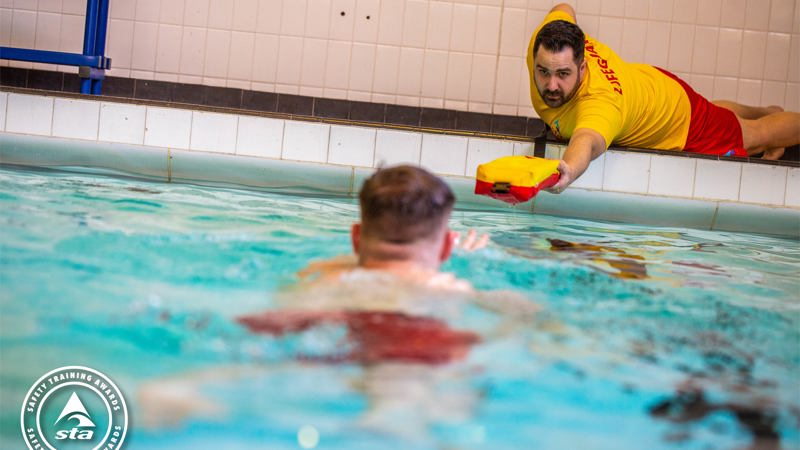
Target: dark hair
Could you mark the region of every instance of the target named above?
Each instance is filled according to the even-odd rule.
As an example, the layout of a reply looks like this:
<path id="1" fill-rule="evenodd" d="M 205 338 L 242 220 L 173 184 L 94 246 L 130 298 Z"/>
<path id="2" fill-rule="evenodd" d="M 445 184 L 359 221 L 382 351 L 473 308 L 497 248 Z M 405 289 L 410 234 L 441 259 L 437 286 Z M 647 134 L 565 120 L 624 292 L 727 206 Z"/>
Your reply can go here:
<path id="1" fill-rule="evenodd" d="M 359 194 L 363 235 L 398 244 L 412 243 L 424 239 L 432 237 L 448 219 L 456 198 L 447 184 L 441 179 L 422 168 L 406 165 L 381 168 L 365 181 Z"/>
<path id="2" fill-rule="evenodd" d="M 546 24 L 541 28 L 534 41 L 533 52 L 534 58 L 540 46 L 543 45 L 548 51 L 556 53 L 561 52 L 566 47 L 570 47 L 573 52 L 573 60 L 579 67 L 584 57 L 585 36 L 582 30 L 576 25 L 570 22 L 562 20 L 556 20 Z"/>

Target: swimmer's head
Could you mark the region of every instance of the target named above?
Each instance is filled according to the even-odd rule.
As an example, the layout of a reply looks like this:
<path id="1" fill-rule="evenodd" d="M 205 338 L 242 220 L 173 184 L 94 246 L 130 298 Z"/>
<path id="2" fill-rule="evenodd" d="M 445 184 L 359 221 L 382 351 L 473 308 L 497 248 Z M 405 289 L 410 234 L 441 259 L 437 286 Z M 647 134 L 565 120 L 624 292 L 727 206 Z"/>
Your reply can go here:
<path id="1" fill-rule="evenodd" d="M 405 165 L 380 169 L 365 181 L 359 195 L 361 210 L 361 222 L 353 225 L 351 236 L 354 250 L 361 266 L 376 268 L 400 267 L 435 270 L 451 255 L 455 234 L 448 228 L 448 220 L 456 199 L 449 187 L 438 177 L 419 167 Z"/>
<path id="2" fill-rule="evenodd" d="M 361 236 L 374 238 L 394 244 L 409 244 L 419 241 L 437 238 L 447 230 L 447 223 L 455 201 L 455 196 L 447 184 L 440 178 L 421 168 L 408 165 L 381 168 L 365 181 L 359 194 L 361 210 Z"/>

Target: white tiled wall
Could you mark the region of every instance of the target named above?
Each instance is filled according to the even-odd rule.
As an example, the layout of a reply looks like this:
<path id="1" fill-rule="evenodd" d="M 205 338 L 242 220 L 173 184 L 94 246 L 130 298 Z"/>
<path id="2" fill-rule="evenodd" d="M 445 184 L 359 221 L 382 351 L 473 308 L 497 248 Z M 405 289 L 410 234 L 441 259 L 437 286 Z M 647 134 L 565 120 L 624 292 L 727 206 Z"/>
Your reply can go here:
<path id="1" fill-rule="evenodd" d="M 150 146 L 175 148 L 180 149 L 188 149 L 190 144 L 192 115 L 192 111 L 168 108 L 154 107 L 147 107 L 146 116 L 146 121 L 144 137 L 144 144 Z"/>
<path id="2" fill-rule="evenodd" d="M 736 201 L 738 198 L 741 179 L 741 169 L 742 165 L 738 163 L 730 162 L 707 160 L 697 160 L 696 167 L 693 197 L 714 200 L 723 200 Z"/>
<path id="3" fill-rule="evenodd" d="M 652 155 L 651 157 L 649 182 L 648 189 L 648 194 L 667 196 L 691 198 L 694 190 L 694 176 L 697 159 L 689 158 L 677 158 L 668 156 Z"/>
<path id="4" fill-rule="evenodd" d="M 0 130 L 5 131 L 6 123 L 6 112 L 7 108 L 8 94 L 4 92 L 0 92 Z"/>
<path id="5" fill-rule="evenodd" d="M 800 207 L 800 168 L 790 168 L 788 171 L 785 204 L 787 206 Z"/>
<path id="6" fill-rule="evenodd" d="M 376 128 L 370 128 L 151 106 L 0 92 L 0 125 L 8 133 L 63 137 L 91 141 L 144 145 L 156 147 L 300 161 L 368 168 L 405 163 L 423 166 L 439 174 L 473 177 L 478 165 L 506 155 L 533 155 L 533 143 Z M 800 208 L 800 168 L 701 159 L 613 150 L 609 150 L 594 161 L 572 188 L 703 200 L 738 202 Z M 563 153 L 564 145 L 549 145 L 546 150 L 546 157 L 556 158 Z"/>
<path id="7" fill-rule="evenodd" d="M 369 101 L 519 115 L 536 115 L 530 105 L 524 55 L 530 35 L 556 0 L 111 0 L 107 53 L 112 59 L 112 75 Z M 790 0 L 574 0 L 579 23 L 587 33 L 613 46 L 624 59 L 657 65 L 682 75 L 704 96 L 765 105 L 777 104 L 794 111 L 800 110 L 800 2 Z M 73 52 L 81 50 L 85 0 L 11 2 L 0 2 L 0 44 Z M 14 66 L 47 68 L 40 64 L 0 61 Z M 74 72 L 72 67 L 58 69 Z"/>
<path id="8" fill-rule="evenodd" d="M 635 153 L 627 154 L 623 152 L 611 151 L 606 153 L 605 165 L 602 186 L 604 190 L 644 194 L 648 191 L 651 157 L 651 155 Z"/>
<path id="9" fill-rule="evenodd" d="M 246 116 L 239 116 L 237 134 L 236 154 L 241 155 L 274 158 L 280 158 L 283 141 L 284 121 L 275 119 Z"/>
<path id="10" fill-rule="evenodd" d="M 350 126 L 331 126 L 330 136 L 328 148 L 328 163 L 367 167 L 372 167 L 374 159 L 376 130 L 373 128 L 365 128 Z"/>
<path id="11" fill-rule="evenodd" d="M 759 203 L 775 205 L 781 205 L 785 202 L 788 171 L 787 167 L 776 166 L 754 165 L 743 165 L 739 199 L 744 202 L 753 203 Z"/>
<path id="12" fill-rule="evenodd" d="M 514 142 L 513 155 L 518 156 L 534 156 L 535 143 L 528 141 L 526 142 Z"/>
<path id="13" fill-rule="evenodd" d="M 221 153 L 235 153 L 237 137 L 238 116 L 234 115 L 199 111 L 192 111 L 192 119 L 190 143 L 190 149 L 194 150 L 218 152 Z"/>
<path id="14" fill-rule="evenodd" d="M 330 125 L 324 124 L 286 121 L 284 129 L 282 158 L 285 159 L 302 161 L 323 162 L 327 162 L 328 147 L 330 132 Z"/>
<path id="15" fill-rule="evenodd" d="M 145 128 L 146 108 L 141 106 L 104 102 L 100 104 L 99 129 L 98 140 L 108 142 L 114 142 L 143 145 Z"/>
<path id="16" fill-rule="evenodd" d="M 468 138 L 462 137 L 433 134 L 423 134 L 420 164 L 425 167 L 437 173 L 452 175 L 461 175 L 465 173 L 466 169 L 466 163 Z"/>
<path id="17" fill-rule="evenodd" d="M 40 135 L 51 135 L 52 127 L 53 109 L 54 99 L 50 97 L 12 94 L 8 96 L 7 113 L 6 124 L 5 131 L 16 133 Z"/>
<path id="18" fill-rule="evenodd" d="M 99 112 L 100 102 L 55 98 L 52 131 L 53 136 L 60 137 L 91 140 L 96 140 L 98 137 Z"/>
<path id="19" fill-rule="evenodd" d="M 419 164 L 421 148 L 422 137 L 421 133 L 413 133 L 409 132 L 379 129 L 376 134 L 375 157 L 375 166 L 403 164 L 406 163 Z"/>
<path id="20" fill-rule="evenodd" d="M 599 190 L 603 189 L 603 182 L 605 174 L 605 167 L 608 154 L 604 154 L 592 161 L 592 162 L 583 175 L 571 185 L 572 187 Z"/>
<path id="21" fill-rule="evenodd" d="M 470 174 L 476 173 L 477 167 L 481 164 L 486 163 L 498 158 L 514 154 L 514 143 L 506 141 L 500 141 L 492 139 L 469 138 L 468 142 L 466 168 L 465 173 Z"/>

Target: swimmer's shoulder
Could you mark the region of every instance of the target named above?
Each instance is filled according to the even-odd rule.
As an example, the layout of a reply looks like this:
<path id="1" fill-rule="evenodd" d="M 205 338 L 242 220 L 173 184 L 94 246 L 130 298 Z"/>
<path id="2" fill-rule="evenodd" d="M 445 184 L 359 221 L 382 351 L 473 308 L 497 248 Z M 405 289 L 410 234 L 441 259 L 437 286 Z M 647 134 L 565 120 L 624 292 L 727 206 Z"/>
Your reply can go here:
<path id="1" fill-rule="evenodd" d="M 313 261 L 305 268 L 299 271 L 297 275 L 301 281 L 328 280 L 332 278 L 337 278 L 342 274 L 358 268 L 357 259 L 354 255 L 341 255 L 325 260 Z"/>
<path id="2" fill-rule="evenodd" d="M 456 277 L 453 273 L 440 272 L 431 276 L 427 281 L 426 286 L 431 288 L 454 292 L 465 293 L 473 293 L 474 289 L 471 283 L 469 281 Z"/>

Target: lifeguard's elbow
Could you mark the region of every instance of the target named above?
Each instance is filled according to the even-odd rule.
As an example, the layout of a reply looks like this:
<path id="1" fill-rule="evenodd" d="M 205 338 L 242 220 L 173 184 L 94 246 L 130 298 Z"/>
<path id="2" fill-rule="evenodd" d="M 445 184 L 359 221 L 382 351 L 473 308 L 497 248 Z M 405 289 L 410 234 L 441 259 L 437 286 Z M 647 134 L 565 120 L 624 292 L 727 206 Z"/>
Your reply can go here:
<path id="1" fill-rule="evenodd" d="M 566 3 L 560 3 L 553 7 L 551 11 L 560 11 L 564 12 L 568 14 L 574 19 L 576 18 L 576 14 L 574 9 L 570 4 Z"/>

